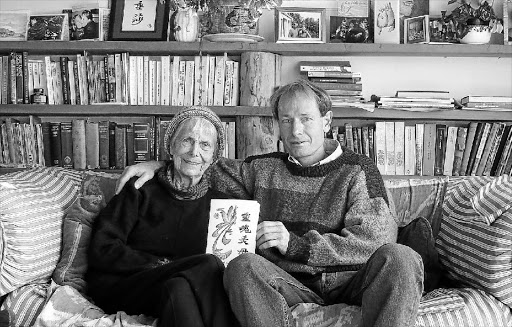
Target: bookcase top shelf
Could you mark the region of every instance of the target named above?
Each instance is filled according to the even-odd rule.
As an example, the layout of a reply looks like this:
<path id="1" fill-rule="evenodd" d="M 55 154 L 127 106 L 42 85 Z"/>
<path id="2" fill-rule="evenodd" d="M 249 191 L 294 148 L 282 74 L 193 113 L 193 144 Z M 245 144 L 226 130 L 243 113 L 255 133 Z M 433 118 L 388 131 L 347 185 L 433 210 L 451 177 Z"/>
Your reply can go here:
<path id="1" fill-rule="evenodd" d="M 27 115 L 48 116 L 120 116 L 124 117 L 157 116 L 173 115 L 183 108 L 179 106 L 138 106 L 105 104 L 84 106 L 74 105 L 1 105 L 0 116 L 23 116 Z M 389 109 L 377 109 L 373 112 L 369 112 L 362 109 L 333 107 L 334 119 L 383 120 L 398 120 L 467 121 L 512 121 L 512 112 L 477 111 L 461 110 L 449 110 L 426 112 L 413 112 Z M 251 116 L 272 116 L 271 108 L 267 107 L 239 106 L 210 106 L 220 117 Z"/>
<path id="2" fill-rule="evenodd" d="M 161 55 L 165 54 L 188 55 L 196 55 L 201 52 L 209 54 L 220 54 L 226 52 L 232 55 L 238 55 L 245 52 L 269 52 L 289 56 L 330 56 L 334 55 L 381 56 L 417 56 L 440 57 L 512 57 L 512 46 L 491 44 L 480 45 L 458 44 L 380 44 L 334 43 L 318 44 L 261 42 L 257 43 L 229 42 L 186 42 L 144 41 L 137 42 L 129 41 L 1 41 L 0 45 L 0 54 L 12 51 L 27 51 L 32 54 L 51 55 L 69 55 L 88 51 L 92 54 L 101 54 L 118 52 L 128 52 L 135 55 Z"/>

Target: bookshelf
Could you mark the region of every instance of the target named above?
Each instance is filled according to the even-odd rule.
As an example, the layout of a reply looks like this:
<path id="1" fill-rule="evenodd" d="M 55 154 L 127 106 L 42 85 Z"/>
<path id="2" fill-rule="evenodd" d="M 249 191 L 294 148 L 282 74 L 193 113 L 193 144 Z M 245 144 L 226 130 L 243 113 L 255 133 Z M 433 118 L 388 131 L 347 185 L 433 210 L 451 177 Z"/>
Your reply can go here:
<path id="1" fill-rule="evenodd" d="M 309 44 L 260 42 L 256 43 L 228 42 L 141 42 L 107 41 L 103 42 L 87 41 L 4 41 L 0 43 L 0 54 L 27 51 L 32 56 L 76 55 L 85 51 L 93 55 L 127 52 L 134 55 L 145 55 L 149 56 L 168 55 L 194 56 L 202 54 L 219 55 L 226 52 L 229 56 L 238 57 L 246 53 L 257 52 L 277 54 L 285 57 L 338 57 L 343 56 L 362 57 L 366 56 L 456 58 L 466 57 L 471 58 L 512 58 L 512 46 L 491 44 L 485 45 L 404 44 Z M 155 119 L 159 117 L 168 118 L 180 110 L 180 106 L 126 105 L 112 104 L 78 105 L 62 105 L 0 104 L 0 117 L 10 116 L 15 117 L 34 115 L 45 121 L 57 120 L 63 117 L 83 119 L 90 117 L 95 120 L 104 117 L 125 120 Z M 353 121 L 355 126 L 369 124 L 379 121 L 404 121 L 410 125 L 420 122 L 425 123 L 430 122 L 458 126 L 462 126 L 471 121 L 486 122 L 504 122 L 508 125 L 512 124 L 512 112 L 452 110 L 425 112 L 413 112 L 376 108 L 374 112 L 354 108 L 334 107 L 334 125 L 341 125 L 347 121 Z M 231 121 L 245 117 L 252 117 L 271 120 L 272 115 L 271 108 L 264 106 L 253 106 L 242 105 L 229 107 L 217 106 L 210 107 L 225 120 Z M 6 172 L 1 167 L 0 172 Z"/>

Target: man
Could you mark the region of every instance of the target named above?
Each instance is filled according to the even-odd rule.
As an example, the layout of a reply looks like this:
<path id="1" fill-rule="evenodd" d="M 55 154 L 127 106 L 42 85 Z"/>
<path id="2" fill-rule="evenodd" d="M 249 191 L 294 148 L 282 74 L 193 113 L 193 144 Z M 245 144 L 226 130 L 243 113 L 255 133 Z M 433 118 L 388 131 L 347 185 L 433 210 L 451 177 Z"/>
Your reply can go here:
<path id="1" fill-rule="evenodd" d="M 298 303 L 310 302 L 319 304 L 344 303 L 361 305 L 363 326 L 413 326 L 423 288 L 423 268 L 420 256 L 408 247 L 396 244 L 397 226 L 390 208 L 382 178 L 373 162 L 369 158 L 341 147 L 337 141 L 324 138 L 324 133 L 329 131 L 332 120 L 331 101 L 325 92 L 305 80 L 300 80 L 281 87 L 272 97 L 273 112 L 279 124 L 281 138 L 287 153 L 274 153 L 251 157 L 243 161 L 222 159 L 212 169 L 211 181 L 212 187 L 236 197 L 256 199 L 260 204 L 260 221 L 257 231 L 257 254 L 243 254 L 231 261 L 225 271 L 224 284 L 233 310 L 242 326 L 290 326 L 290 307 Z M 141 182 L 153 175 L 142 166 L 133 166 L 126 169 L 120 180 L 120 185 L 133 175 L 142 175 Z M 154 162 L 145 165 L 151 167 L 161 166 Z"/>

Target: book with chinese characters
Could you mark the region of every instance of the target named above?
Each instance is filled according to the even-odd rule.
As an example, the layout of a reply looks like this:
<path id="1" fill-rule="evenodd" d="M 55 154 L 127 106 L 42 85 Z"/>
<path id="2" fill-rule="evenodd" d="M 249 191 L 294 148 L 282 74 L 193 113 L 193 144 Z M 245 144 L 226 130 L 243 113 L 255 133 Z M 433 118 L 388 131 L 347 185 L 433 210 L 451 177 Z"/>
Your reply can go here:
<path id="1" fill-rule="evenodd" d="M 258 202 L 254 200 L 222 199 L 212 199 L 211 201 L 209 225 L 208 229 L 206 253 L 215 254 L 226 266 L 234 258 L 240 254 L 245 253 L 254 253 L 256 246 L 256 232 L 259 216 L 260 206 Z"/>

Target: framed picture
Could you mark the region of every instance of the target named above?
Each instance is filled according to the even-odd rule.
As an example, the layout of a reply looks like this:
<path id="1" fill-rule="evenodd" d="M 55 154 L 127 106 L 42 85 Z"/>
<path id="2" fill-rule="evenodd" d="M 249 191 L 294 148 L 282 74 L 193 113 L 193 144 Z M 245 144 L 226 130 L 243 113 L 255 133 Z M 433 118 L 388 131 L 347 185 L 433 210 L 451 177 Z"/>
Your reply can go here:
<path id="1" fill-rule="evenodd" d="M 65 41 L 69 40 L 69 33 L 68 14 L 57 14 L 53 15 L 30 15 L 27 40 L 56 40 Z"/>
<path id="2" fill-rule="evenodd" d="M 26 41 L 27 37 L 29 18 L 29 11 L 0 11 L 0 41 Z"/>
<path id="3" fill-rule="evenodd" d="M 458 43 L 457 35 L 456 34 L 455 27 L 452 21 L 445 22 L 442 17 L 435 17 L 429 16 L 429 32 L 430 38 L 429 43 Z"/>
<path id="4" fill-rule="evenodd" d="M 299 8 L 286 7 L 282 8 L 276 8 L 275 21 L 276 43 L 325 43 L 325 33 L 324 29 L 325 15 L 325 9 L 321 8 Z"/>
<path id="5" fill-rule="evenodd" d="M 118 0 L 112 2 L 112 6 L 110 14 L 110 40 L 136 40 L 159 41 L 163 41 L 167 40 L 167 36 L 169 17 L 169 0 Z"/>
<path id="6" fill-rule="evenodd" d="M 404 20 L 404 44 L 423 43 L 428 43 L 430 40 L 429 24 L 429 19 L 428 15 L 417 16 L 419 17 L 408 18 Z"/>
<path id="7" fill-rule="evenodd" d="M 399 8 L 400 0 L 374 0 L 374 13 L 373 11 L 374 19 L 374 42 L 384 44 L 400 44 L 399 12 Z"/>
<path id="8" fill-rule="evenodd" d="M 505 0 L 503 4 L 504 8 L 503 9 L 503 16 L 504 36 L 504 44 L 507 45 L 512 45 L 512 0 Z"/>
<path id="9" fill-rule="evenodd" d="M 329 43 L 371 43 L 373 38 L 373 29 L 369 17 L 354 17 L 330 16 L 329 37 Z"/>

